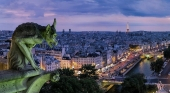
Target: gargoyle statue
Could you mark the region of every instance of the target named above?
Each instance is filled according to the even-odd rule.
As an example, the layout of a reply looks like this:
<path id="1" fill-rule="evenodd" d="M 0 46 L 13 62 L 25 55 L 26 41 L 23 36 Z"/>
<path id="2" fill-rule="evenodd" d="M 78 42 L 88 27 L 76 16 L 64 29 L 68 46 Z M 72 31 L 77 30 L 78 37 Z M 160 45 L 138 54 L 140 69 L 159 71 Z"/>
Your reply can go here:
<path id="1" fill-rule="evenodd" d="M 9 53 L 8 53 L 7 57 L 8 61 L 8 65 L 9 69 L 18 70 L 24 70 L 30 61 L 31 66 L 36 70 L 39 70 L 39 67 L 36 65 L 31 51 L 33 47 L 37 44 L 40 44 L 45 40 L 51 48 L 57 44 L 56 37 L 57 37 L 56 30 L 56 20 L 55 18 L 52 26 L 49 25 L 49 24 L 46 26 L 42 26 L 36 23 L 30 22 L 32 23 L 24 23 L 18 26 L 15 30 L 12 36 L 11 44 Z"/>

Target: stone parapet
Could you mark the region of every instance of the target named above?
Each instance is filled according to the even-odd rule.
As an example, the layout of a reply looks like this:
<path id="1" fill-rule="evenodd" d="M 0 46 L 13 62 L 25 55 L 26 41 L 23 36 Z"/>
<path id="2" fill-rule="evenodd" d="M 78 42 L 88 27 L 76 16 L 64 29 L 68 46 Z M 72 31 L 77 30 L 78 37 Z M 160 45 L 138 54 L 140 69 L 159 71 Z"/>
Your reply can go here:
<path id="1" fill-rule="evenodd" d="M 5 71 L 0 71 L 0 93 L 39 93 L 40 90 L 44 83 L 52 79 L 56 78 L 57 79 L 52 81 L 58 81 L 59 79 L 59 75 L 57 74 L 55 74 L 51 72 L 46 72 L 41 70 L 37 71 L 33 70 L 17 71 L 13 70 L 3 70 Z"/>

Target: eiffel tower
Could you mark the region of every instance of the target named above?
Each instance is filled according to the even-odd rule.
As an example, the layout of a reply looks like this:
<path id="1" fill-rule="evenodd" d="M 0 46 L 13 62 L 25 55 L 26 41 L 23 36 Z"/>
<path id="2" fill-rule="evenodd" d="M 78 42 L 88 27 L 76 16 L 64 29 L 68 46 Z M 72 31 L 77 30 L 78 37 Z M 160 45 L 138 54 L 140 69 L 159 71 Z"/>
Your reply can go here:
<path id="1" fill-rule="evenodd" d="M 129 28 L 129 23 L 127 21 L 126 29 L 126 33 L 128 33 L 130 29 Z"/>

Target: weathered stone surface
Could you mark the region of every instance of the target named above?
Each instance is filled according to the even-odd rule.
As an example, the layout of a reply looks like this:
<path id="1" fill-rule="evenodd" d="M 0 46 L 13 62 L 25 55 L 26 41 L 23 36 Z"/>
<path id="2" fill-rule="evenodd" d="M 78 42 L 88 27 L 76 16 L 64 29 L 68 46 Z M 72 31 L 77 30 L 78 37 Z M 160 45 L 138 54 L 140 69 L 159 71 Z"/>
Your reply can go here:
<path id="1" fill-rule="evenodd" d="M 50 75 L 52 74 L 48 72 L 48 73 L 42 70 L 36 65 L 31 51 L 33 47 L 37 44 L 41 44 L 43 41 L 44 40 L 47 42 L 50 47 L 54 46 L 57 44 L 56 37 L 57 36 L 55 27 L 56 25 L 56 20 L 55 18 L 52 26 L 51 26 L 48 24 L 47 26 L 43 26 L 39 25 L 36 23 L 24 23 L 18 26 L 15 30 L 12 36 L 10 51 L 8 53 L 7 58 L 8 62 L 8 66 L 10 70 L 0 71 L 0 93 L 19 93 L 17 92 L 26 93 L 38 93 L 42 85 L 47 81 L 51 79 L 51 77 L 53 77 L 53 81 L 57 81 L 59 79 L 54 79 L 60 75 L 54 75 L 56 76 Z M 35 91 L 32 91 L 32 89 L 35 89 Z M 30 66 L 29 64 L 30 62 Z"/>
<path id="2" fill-rule="evenodd" d="M 59 79 L 59 75 L 58 73 L 48 72 L 41 70 L 37 71 L 33 70 L 28 69 L 30 70 L 19 71 L 15 70 L 8 70 L 0 71 L 0 93 L 14 93 L 18 92 L 23 93 L 39 93 L 39 92 L 41 88 L 44 84 L 46 82 L 50 80 L 53 81 L 57 82 Z"/>
<path id="3" fill-rule="evenodd" d="M 26 84 L 26 80 L 28 79 L 25 78 L 21 78 L 23 79 L 16 79 L 8 81 L 2 82 L 0 84 L 0 93 L 16 93 L 14 92 L 25 90 L 27 88 Z"/>
<path id="4" fill-rule="evenodd" d="M 39 75 L 44 73 L 45 72 L 41 70 L 39 71 L 31 70 L 27 71 L 23 71 L 11 70 L 3 70 L 5 71 L 0 71 L 0 82 L 5 81 L 7 81 L 15 79 L 25 78 L 34 76 Z"/>
<path id="5" fill-rule="evenodd" d="M 0 71 L 0 93 L 13 93 L 13 92 L 25 90 L 27 88 L 26 84 L 29 77 L 34 77 L 38 75 L 43 74 L 43 71 L 37 71 L 33 70 L 25 71 L 20 72 L 22 71 L 10 70 L 3 70 L 5 71 Z"/>

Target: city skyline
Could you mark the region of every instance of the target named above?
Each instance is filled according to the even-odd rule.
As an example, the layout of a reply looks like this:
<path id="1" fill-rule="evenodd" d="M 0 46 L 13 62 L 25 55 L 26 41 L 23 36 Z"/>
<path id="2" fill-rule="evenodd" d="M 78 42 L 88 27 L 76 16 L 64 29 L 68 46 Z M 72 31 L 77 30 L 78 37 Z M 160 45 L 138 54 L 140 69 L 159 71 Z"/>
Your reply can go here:
<path id="1" fill-rule="evenodd" d="M 146 1 L 148 0 L 140 0 L 136 1 L 136 0 L 132 1 L 126 0 L 119 1 L 115 0 L 82 0 L 84 1 L 76 0 L 42 0 L 44 1 L 38 0 L 11 0 L 5 1 L 7 0 L 1 0 L 0 3 L 0 20 L 1 18 L 0 25 L 0 30 L 15 30 L 16 27 L 20 24 L 26 22 L 34 22 L 45 26 L 48 24 L 52 24 L 51 22 L 55 17 L 57 20 L 57 26 L 56 30 L 61 32 L 64 28 L 66 32 L 68 29 L 72 29 L 72 31 L 126 31 L 126 23 L 129 22 L 130 30 L 131 31 L 145 30 L 148 31 L 170 31 L 170 18 L 169 7 L 170 1 L 166 0 L 162 1 L 154 0 Z"/>

